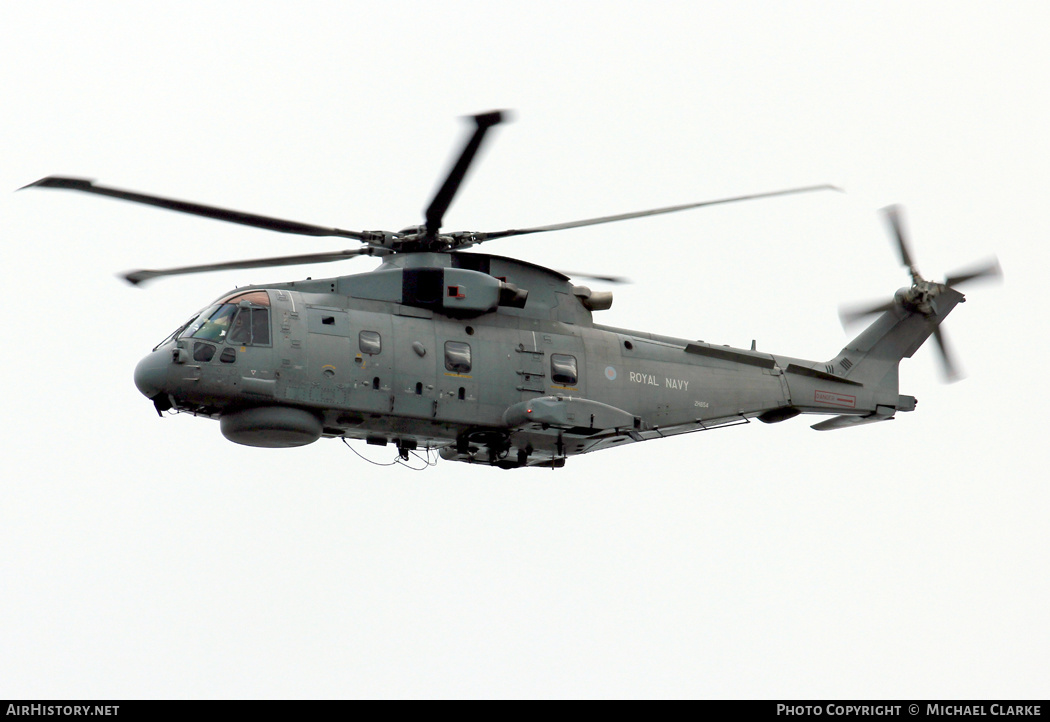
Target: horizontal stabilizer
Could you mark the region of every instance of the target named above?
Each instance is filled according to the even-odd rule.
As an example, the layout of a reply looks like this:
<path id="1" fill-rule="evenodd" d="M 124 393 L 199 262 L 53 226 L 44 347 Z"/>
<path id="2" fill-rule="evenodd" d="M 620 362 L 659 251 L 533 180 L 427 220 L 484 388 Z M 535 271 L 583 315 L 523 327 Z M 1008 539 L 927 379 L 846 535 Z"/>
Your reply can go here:
<path id="1" fill-rule="evenodd" d="M 876 413 L 867 415 L 839 415 L 813 425 L 810 427 L 816 430 L 831 430 L 845 428 L 889 420 L 893 420 L 893 415 L 885 415 Z"/>

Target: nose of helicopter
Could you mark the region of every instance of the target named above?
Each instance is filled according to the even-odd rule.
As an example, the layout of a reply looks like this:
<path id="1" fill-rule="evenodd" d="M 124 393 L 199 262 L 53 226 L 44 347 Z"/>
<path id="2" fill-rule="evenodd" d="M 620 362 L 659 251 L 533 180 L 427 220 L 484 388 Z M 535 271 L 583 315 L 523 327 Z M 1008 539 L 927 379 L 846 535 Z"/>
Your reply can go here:
<path id="1" fill-rule="evenodd" d="M 139 361 L 134 372 L 134 381 L 136 386 L 141 393 L 151 400 L 164 389 L 169 367 L 171 363 L 171 350 L 159 351 L 155 350 Z"/>

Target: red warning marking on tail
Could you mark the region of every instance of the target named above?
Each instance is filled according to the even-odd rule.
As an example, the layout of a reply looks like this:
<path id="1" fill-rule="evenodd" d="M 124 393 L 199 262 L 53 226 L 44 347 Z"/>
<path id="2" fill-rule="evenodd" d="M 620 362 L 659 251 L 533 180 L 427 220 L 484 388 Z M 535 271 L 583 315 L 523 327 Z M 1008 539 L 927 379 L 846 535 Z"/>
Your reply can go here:
<path id="1" fill-rule="evenodd" d="M 816 390 L 814 398 L 815 402 L 841 407 L 852 408 L 856 408 L 856 397 L 841 393 Z"/>

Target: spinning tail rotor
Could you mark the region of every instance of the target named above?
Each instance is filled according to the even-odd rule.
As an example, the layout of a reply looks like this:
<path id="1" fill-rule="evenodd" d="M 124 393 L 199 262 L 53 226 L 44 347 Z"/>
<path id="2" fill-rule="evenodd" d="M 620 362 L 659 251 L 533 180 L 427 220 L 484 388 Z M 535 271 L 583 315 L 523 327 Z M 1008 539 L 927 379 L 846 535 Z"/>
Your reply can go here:
<path id="1" fill-rule="evenodd" d="M 847 327 L 868 317 L 899 308 L 905 311 L 921 313 L 928 317 L 936 315 L 937 298 L 944 289 L 951 288 L 976 281 L 1001 279 L 1002 273 L 998 260 L 994 258 L 958 271 L 946 277 L 943 283 L 925 280 L 915 265 L 902 218 L 901 206 L 893 205 L 881 210 L 892 233 L 898 249 L 902 265 L 907 268 L 912 279 L 912 287 L 898 291 L 892 300 L 858 306 L 840 307 L 839 314 L 843 326 Z M 938 350 L 944 379 L 949 383 L 961 380 L 963 376 L 947 341 L 945 333 L 941 327 L 937 325 L 932 334 Z"/>

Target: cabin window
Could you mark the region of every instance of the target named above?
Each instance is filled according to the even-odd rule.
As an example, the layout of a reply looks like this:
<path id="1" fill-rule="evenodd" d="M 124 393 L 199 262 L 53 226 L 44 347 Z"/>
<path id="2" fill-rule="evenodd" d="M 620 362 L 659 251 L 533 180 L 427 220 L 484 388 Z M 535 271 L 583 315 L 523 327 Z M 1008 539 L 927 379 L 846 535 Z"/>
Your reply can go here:
<path id="1" fill-rule="evenodd" d="M 465 374 L 471 372 L 471 350 L 469 344 L 463 342 L 447 341 L 445 344 L 445 366 L 448 371 Z"/>
<path id="2" fill-rule="evenodd" d="M 370 355 L 376 355 L 381 353 L 381 337 L 378 332 L 370 331 L 361 331 L 359 334 L 359 347 L 361 352 Z"/>
<path id="3" fill-rule="evenodd" d="M 261 345 L 266 346 L 270 345 L 269 308 L 252 307 L 242 306 L 233 321 L 232 326 L 227 337 L 227 342 L 236 345 Z"/>
<path id="4" fill-rule="evenodd" d="M 577 361 L 574 356 L 561 354 L 551 354 L 551 377 L 554 384 L 566 386 L 575 386 L 578 382 Z"/>

